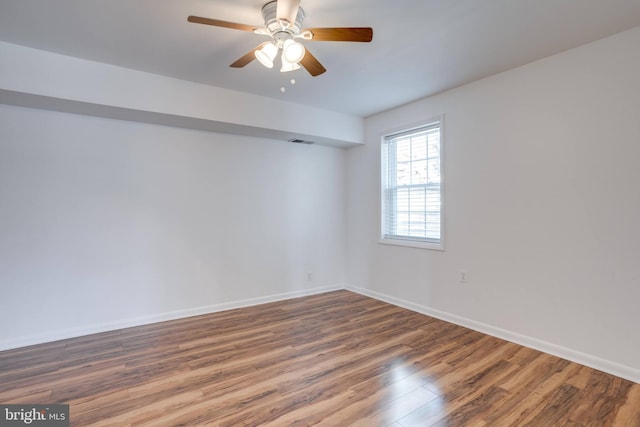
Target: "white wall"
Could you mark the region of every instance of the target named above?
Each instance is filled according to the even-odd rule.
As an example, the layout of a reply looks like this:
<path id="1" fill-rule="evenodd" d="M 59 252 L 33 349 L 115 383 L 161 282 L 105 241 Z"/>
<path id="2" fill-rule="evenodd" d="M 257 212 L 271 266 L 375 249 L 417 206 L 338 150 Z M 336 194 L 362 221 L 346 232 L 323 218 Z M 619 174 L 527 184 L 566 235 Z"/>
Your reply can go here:
<path id="1" fill-rule="evenodd" d="M 322 146 L 296 144 L 0 105 L 0 326 L 0 349 L 85 333 L 312 292 L 324 287 L 340 287 L 343 281 L 346 213 L 345 173 L 346 151 Z M 314 273 L 310 282 L 306 272 Z"/>
<path id="2" fill-rule="evenodd" d="M 347 283 L 355 289 L 524 343 L 640 381 L 640 69 L 640 27 L 630 31 L 369 118 L 366 123 L 366 145 L 348 150 L 348 216 Z M 378 168 L 379 136 L 386 130 L 430 118 L 444 113 L 445 175 L 445 252 L 378 245 Z M 458 270 L 468 269 L 469 284 L 458 283 Z"/>

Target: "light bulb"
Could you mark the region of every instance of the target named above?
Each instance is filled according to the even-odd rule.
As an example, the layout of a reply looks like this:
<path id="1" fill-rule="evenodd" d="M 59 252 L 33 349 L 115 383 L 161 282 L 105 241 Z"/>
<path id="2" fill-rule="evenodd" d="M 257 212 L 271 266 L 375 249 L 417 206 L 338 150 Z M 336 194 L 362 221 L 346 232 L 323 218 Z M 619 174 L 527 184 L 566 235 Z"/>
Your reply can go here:
<path id="1" fill-rule="evenodd" d="M 297 63 L 302 60 L 305 54 L 305 49 L 303 45 L 299 43 L 292 39 L 287 39 L 283 45 L 283 57 L 290 63 Z"/>

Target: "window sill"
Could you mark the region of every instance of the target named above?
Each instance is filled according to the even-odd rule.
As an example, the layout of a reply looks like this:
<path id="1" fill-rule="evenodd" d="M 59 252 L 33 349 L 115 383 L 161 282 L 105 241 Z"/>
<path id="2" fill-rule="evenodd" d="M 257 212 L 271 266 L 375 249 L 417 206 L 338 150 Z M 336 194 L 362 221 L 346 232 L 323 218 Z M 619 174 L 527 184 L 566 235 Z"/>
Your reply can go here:
<path id="1" fill-rule="evenodd" d="M 381 238 L 378 242 L 380 244 L 384 244 L 388 245 L 408 247 L 431 250 L 444 251 L 444 247 L 443 242 L 437 243 L 408 240 L 396 239 Z"/>

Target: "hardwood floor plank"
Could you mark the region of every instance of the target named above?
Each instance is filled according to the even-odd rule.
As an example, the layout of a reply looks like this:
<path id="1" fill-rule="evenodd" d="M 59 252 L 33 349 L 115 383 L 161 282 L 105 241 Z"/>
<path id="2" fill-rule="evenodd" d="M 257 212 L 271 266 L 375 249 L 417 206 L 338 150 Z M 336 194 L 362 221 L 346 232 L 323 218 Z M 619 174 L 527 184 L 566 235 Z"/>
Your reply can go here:
<path id="1" fill-rule="evenodd" d="M 17 393 L 13 396 L 7 392 L 5 399 L 0 403 L 5 404 L 19 404 L 26 401 L 31 402 L 37 402 L 50 401 L 51 399 L 52 390 L 45 387 L 41 390 L 36 389 L 25 392 Z"/>
<path id="2" fill-rule="evenodd" d="M 442 398 L 437 398 L 407 414 L 397 420 L 396 423 L 403 427 L 420 427 L 431 426 L 440 420 L 442 420 L 450 413 L 445 402 Z"/>
<path id="3" fill-rule="evenodd" d="M 231 426 L 412 426 L 621 426 L 640 427 L 640 385 L 574 363 L 348 291 L 339 291 L 119 330 L 30 347 L 0 352 L 0 403 L 69 403 L 72 426 L 157 426 L 192 425 Z"/>
<path id="4" fill-rule="evenodd" d="M 511 394 L 507 400 L 503 402 L 493 411 L 485 417 L 485 421 L 491 425 L 527 425 L 545 406 L 545 402 L 548 401 L 559 388 L 566 384 L 566 380 L 576 374 L 580 366 L 557 358 L 553 356 L 541 354 L 541 356 L 547 356 L 553 360 L 559 368 L 548 371 L 540 378 L 531 379 L 529 383 L 523 384 L 523 387 L 517 387 L 511 391 Z M 526 405 L 522 404 L 526 401 Z"/>
<path id="5" fill-rule="evenodd" d="M 625 401 L 616 414 L 604 420 L 604 422 L 613 426 L 636 427 L 640 427 L 640 384 L 634 384 L 629 391 Z M 589 414 L 584 414 L 584 416 L 589 416 Z M 589 402 L 583 402 L 584 405 Z"/>
<path id="6" fill-rule="evenodd" d="M 545 398 L 544 404 L 539 411 L 536 411 L 534 416 L 523 425 L 530 427 L 545 425 L 553 426 L 558 425 L 562 425 L 568 421 L 571 410 L 579 401 L 580 397 L 580 390 L 573 386 L 567 384 L 563 384 L 556 389 Z"/>
<path id="7" fill-rule="evenodd" d="M 432 425 L 444 427 L 455 425 L 459 426 L 478 425 L 485 424 L 483 417 L 502 402 L 508 394 L 508 392 L 498 387 L 489 385 L 488 387 L 482 389 L 481 393 L 476 393 L 472 399 L 468 400 L 462 405 L 454 405 L 455 409 L 448 409 L 446 416 L 442 417 Z"/>
<path id="8" fill-rule="evenodd" d="M 581 397 L 580 401 L 576 406 L 571 413 L 570 419 L 575 422 L 584 424 L 593 423 L 601 425 L 613 425 L 609 420 L 613 420 L 620 409 L 626 402 L 625 396 L 630 396 L 632 384 L 628 382 L 622 382 L 616 385 L 610 386 L 609 392 L 603 392 L 603 387 L 599 387 L 599 379 L 602 379 L 603 373 L 592 371 L 587 385 L 582 389 L 580 389 Z M 602 383 L 607 383 L 606 378 Z M 637 417 L 640 419 L 640 412 Z"/>

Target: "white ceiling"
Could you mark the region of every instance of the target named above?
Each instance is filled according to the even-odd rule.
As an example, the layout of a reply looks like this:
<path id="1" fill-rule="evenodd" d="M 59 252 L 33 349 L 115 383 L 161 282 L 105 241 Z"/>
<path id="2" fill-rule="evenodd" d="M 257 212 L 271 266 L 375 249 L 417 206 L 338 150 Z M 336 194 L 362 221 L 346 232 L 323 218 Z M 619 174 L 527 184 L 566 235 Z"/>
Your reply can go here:
<path id="1" fill-rule="evenodd" d="M 365 117 L 423 97 L 563 51 L 640 25 L 640 0 L 302 0 L 301 5 L 307 14 L 302 27 L 369 26 L 374 28 L 373 43 L 303 42 L 329 71 L 312 79 L 303 68 L 293 73 L 281 73 L 276 69 L 265 69 L 256 60 L 241 70 L 227 66 L 263 41 L 266 37 L 241 31 L 187 23 L 187 15 L 196 15 L 252 25 L 262 25 L 261 8 L 267 0 L 0 0 L 0 40 L 54 52 L 201 83 L 314 106 Z M 281 85 L 288 87 L 285 93 L 280 92 Z M 288 83 L 295 76 L 296 85 Z"/>

